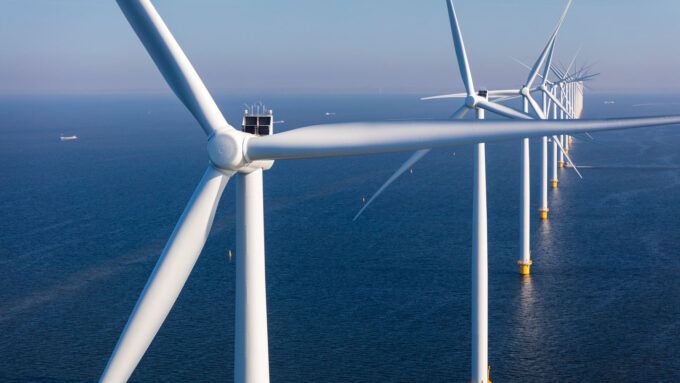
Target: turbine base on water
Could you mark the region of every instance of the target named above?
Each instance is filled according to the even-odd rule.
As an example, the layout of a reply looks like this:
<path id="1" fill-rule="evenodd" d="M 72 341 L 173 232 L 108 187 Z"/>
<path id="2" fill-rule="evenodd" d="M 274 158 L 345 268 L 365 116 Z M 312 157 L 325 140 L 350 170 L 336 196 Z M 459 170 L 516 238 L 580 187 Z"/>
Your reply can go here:
<path id="1" fill-rule="evenodd" d="M 564 162 L 563 161 L 559 161 L 559 167 L 562 168 L 564 167 Z"/>
<path id="2" fill-rule="evenodd" d="M 555 189 L 557 188 L 558 183 L 558 179 L 552 179 L 551 182 L 552 188 Z"/>
<path id="3" fill-rule="evenodd" d="M 540 219 L 545 220 L 548 218 L 548 213 L 549 209 L 547 208 L 543 209 L 538 209 L 540 215 Z"/>
<path id="4" fill-rule="evenodd" d="M 530 273 L 530 266 L 531 266 L 533 262 L 531 260 L 527 262 L 519 261 L 516 262 L 519 264 L 519 270 L 521 275 L 529 275 Z"/>

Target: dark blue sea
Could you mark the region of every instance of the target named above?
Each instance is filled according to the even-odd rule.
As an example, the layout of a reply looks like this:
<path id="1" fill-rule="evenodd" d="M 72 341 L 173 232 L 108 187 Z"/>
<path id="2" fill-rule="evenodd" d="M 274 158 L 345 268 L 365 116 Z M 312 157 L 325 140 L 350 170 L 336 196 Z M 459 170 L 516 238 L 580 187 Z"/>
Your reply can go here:
<path id="1" fill-rule="evenodd" d="M 108 96 L 1 96 L 0 102 L 0 382 L 89 382 L 97 380 L 162 249 L 207 165 L 205 135 L 173 96 L 112 95 Z M 388 189 L 355 223 L 351 217 L 410 153 L 316 160 L 278 161 L 264 178 L 268 315 L 271 380 L 275 382 L 466 382 L 470 372 L 470 315 L 472 147 L 434 150 Z M 520 142 L 487 144 L 489 244 L 489 360 L 493 382 L 680 382 L 680 127 L 675 126 L 577 136 L 570 152 L 585 177 L 581 181 L 571 168 L 560 169 L 558 190 L 549 190 L 549 221 L 538 221 L 540 141 L 532 140 L 532 265 L 530 278 L 518 275 Z M 208 242 L 180 297 L 131 379 L 138 382 L 228 382 L 233 380 L 234 264 L 227 256 L 234 247 L 234 182 L 227 186 Z M 363 120 L 446 118 L 458 105 L 454 102 L 422 102 L 415 96 L 279 96 L 215 97 L 230 123 L 240 126 L 243 104 L 264 101 L 284 123 L 277 126 L 278 131 L 316 123 Z M 586 96 L 584 118 L 680 113 L 680 96 Z M 79 136 L 77 141 L 60 142 L 59 134 Z"/>

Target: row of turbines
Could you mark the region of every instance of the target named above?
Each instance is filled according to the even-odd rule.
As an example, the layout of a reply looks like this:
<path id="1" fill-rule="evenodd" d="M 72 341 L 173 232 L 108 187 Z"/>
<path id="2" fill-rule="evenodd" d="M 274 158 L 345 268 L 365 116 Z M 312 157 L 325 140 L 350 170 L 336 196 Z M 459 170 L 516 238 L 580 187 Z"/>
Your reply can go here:
<path id="1" fill-rule="evenodd" d="M 570 75 L 578 51 L 565 71 L 553 65 L 554 52 L 558 33 L 571 5 L 570 0 L 560 18 L 557 25 L 532 68 L 518 60 L 517 61 L 531 71 L 523 86 L 518 89 L 494 90 L 475 90 L 466 51 L 456 13 L 451 1 L 447 1 L 451 30 L 460 73 L 466 92 L 440 95 L 421 98 L 421 100 L 450 99 L 464 99 L 464 103 L 449 117 L 453 119 L 462 119 L 469 110 L 475 110 L 477 120 L 485 119 L 485 110 L 497 115 L 513 119 L 579 119 L 583 109 L 583 98 L 584 82 L 597 75 L 588 73 L 586 67 Z M 548 184 L 557 189 L 559 179 L 557 169 L 565 167 L 565 159 L 581 179 L 581 173 L 568 155 L 572 137 L 568 135 L 550 136 L 542 137 L 541 195 L 539 211 L 540 218 L 544 220 L 548 218 Z M 520 250 L 519 265 L 520 273 L 526 275 L 530 274 L 530 235 L 529 226 L 530 208 L 529 141 L 525 138 L 522 143 Z M 357 220 L 360 216 L 394 181 L 428 153 L 428 149 L 414 152 L 365 203 L 352 220 Z M 484 164 L 479 162 L 483 160 L 485 148 L 482 143 L 476 147 L 475 164 L 485 178 Z M 500 102 L 520 98 L 523 102 L 523 109 L 519 111 L 503 105 Z M 548 141 L 552 141 L 552 177 L 548 179 Z M 531 94 L 538 92 L 542 95 L 542 107 Z M 479 200 L 484 190 L 476 190 L 475 201 Z M 552 81 L 548 80 L 551 73 L 558 79 Z M 535 114 L 530 114 L 529 105 Z"/>
<path id="2" fill-rule="evenodd" d="M 599 120 L 580 120 L 584 76 L 557 70 L 551 64 L 556 37 L 566 13 L 566 9 L 531 72 L 525 85 L 517 90 L 476 91 L 452 0 L 446 0 L 460 72 L 465 86 L 464 103 L 453 115 L 453 119 L 442 121 L 359 122 L 306 126 L 275 134 L 270 127 L 260 126 L 260 117 L 272 119 L 272 115 L 256 116 L 252 126 L 246 116 L 241 130 L 231 127 L 204 84 L 150 0 L 117 0 L 119 7 L 170 88 L 194 117 L 207 137 L 208 167 L 187 204 L 138 299 L 100 378 L 100 382 L 124 382 L 129 379 L 171 310 L 205 245 L 223 192 L 232 177 L 236 179 L 236 248 L 234 382 L 269 382 L 269 364 L 265 270 L 265 244 L 263 190 L 263 172 L 271 168 L 275 161 L 386 153 L 417 150 L 395 175 L 402 173 L 431 149 L 475 144 L 472 264 L 472 361 L 471 382 L 488 382 L 488 288 L 485 142 L 521 139 L 523 151 L 521 237 L 521 264 L 529 273 L 529 206 L 528 139 L 542 137 L 544 165 L 547 169 L 547 137 L 551 137 L 569 162 L 566 146 L 570 135 L 602 131 L 679 124 L 680 116 L 668 116 Z M 523 97 L 523 111 L 517 111 L 501 104 L 502 99 Z M 484 120 L 486 110 L 517 120 Z M 539 90 L 544 96 L 544 106 L 539 105 L 531 95 Z M 477 120 L 460 120 L 470 109 L 476 112 Z M 550 71 L 560 73 L 556 82 L 547 81 Z M 558 115 L 563 119 L 547 120 L 550 109 L 554 118 Z M 547 171 L 542 180 L 547 186 Z M 537 118 L 529 113 L 529 104 Z M 541 207 L 547 214 L 547 204 Z M 539 76 L 540 84 L 534 87 Z"/>
<path id="3" fill-rule="evenodd" d="M 568 2 L 556 26 L 532 67 L 524 84 L 518 89 L 490 90 L 476 90 L 459 22 L 452 0 L 446 0 L 452 36 L 459 71 L 466 92 L 425 97 L 420 100 L 451 99 L 464 99 L 463 104 L 451 115 L 450 119 L 462 119 L 468 111 L 475 110 L 477 120 L 484 120 L 486 111 L 508 118 L 524 120 L 539 119 L 579 119 L 582 113 L 584 82 L 595 76 L 582 69 L 573 75 L 569 74 L 578 53 L 564 72 L 552 65 L 553 61 L 557 36 L 572 2 Z M 488 382 L 490 367 L 488 363 L 488 258 L 485 143 L 477 143 L 474 149 L 472 263 L 471 294 L 472 298 L 471 329 L 472 335 L 471 382 Z M 521 170 L 519 244 L 519 273 L 529 276 L 532 263 L 530 244 L 530 171 L 529 138 L 522 138 L 521 143 Z M 558 183 L 558 166 L 563 169 L 566 159 L 577 174 L 582 176 L 568 154 L 572 137 L 568 135 L 554 135 L 550 137 L 552 144 L 552 178 L 548 180 L 548 136 L 541 137 L 541 191 L 539 213 L 542 220 L 548 219 L 548 187 L 549 181 L 555 189 Z M 414 152 L 368 200 L 355 216 L 355 221 L 375 199 L 394 181 L 428 153 L 429 149 Z M 501 102 L 522 97 L 522 110 L 518 111 L 501 104 Z M 541 92 L 542 104 L 538 103 L 531 94 Z M 552 73 L 556 78 L 555 82 L 548 79 Z M 530 106 L 534 113 L 530 115 Z"/>

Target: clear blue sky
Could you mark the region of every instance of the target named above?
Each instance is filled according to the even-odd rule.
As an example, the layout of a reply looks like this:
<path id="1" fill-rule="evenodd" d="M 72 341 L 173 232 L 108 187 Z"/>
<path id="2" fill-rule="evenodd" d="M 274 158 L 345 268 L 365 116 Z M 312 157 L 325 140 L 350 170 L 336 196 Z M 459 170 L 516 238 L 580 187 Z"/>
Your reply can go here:
<path id="1" fill-rule="evenodd" d="M 154 3 L 210 90 L 216 93 L 378 93 L 410 93 L 426 95 L 463 89 L 457 71 L 444 0 L 407 1 L 403 0 L 339 0 L 333 1 L 311 0 L 286 1 L 274 0 L 158 0 Z M 170 92 L 113 0 L 1 0 L 0 5 L 0 94 Z M 674 0 L 575 0 L 558 40 L 557 60 L 567 63 L 579 46 L 583 46 L 579 62 L 595 63 L 594 69 L 602 74 L 592 85 L 596 92 L 680 92 L 680 1 Z M 461 0 L 455 1 L 476 84 L 490 88 L 502 88 L 521 85 L 526 77 L 526 71 L 508 58 L 515 56 L 527 62 L 534 61 L 566 3 L 562 0 Z"/>

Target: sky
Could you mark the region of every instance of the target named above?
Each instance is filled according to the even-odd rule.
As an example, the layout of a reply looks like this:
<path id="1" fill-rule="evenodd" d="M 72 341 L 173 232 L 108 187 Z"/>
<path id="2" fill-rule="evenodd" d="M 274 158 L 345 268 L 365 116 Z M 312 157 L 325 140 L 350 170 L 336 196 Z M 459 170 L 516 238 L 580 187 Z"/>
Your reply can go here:
<path id="1" fill-rule="evenodd" d="M 434 94 L 462 91 L 448 20 L 445 0 L 293 0 L 289 1 L 273 0 L 155 0 L 155 6 L 211 92 L 223 94 Z M 166 84 L 113 0 L 0 0 L 0 94 L 81 94 L 170 93 Z M 579 47 L 583 47 L 576 65 L 593 64 L 592 70 L 602 74 L 590 84 L 592 93 L 680 93 L 680 12 L 680 0 L 574 0 L 556 44 L 556 62 L 568 63 Z M 547 41 L 567 0 L 456 0 L 455 4 L 467 50 L 475 86 L 493 89 L 517 87 L 525 82 L 528 71 L 510 59 L 515 57 L 531 65 Z"/>

